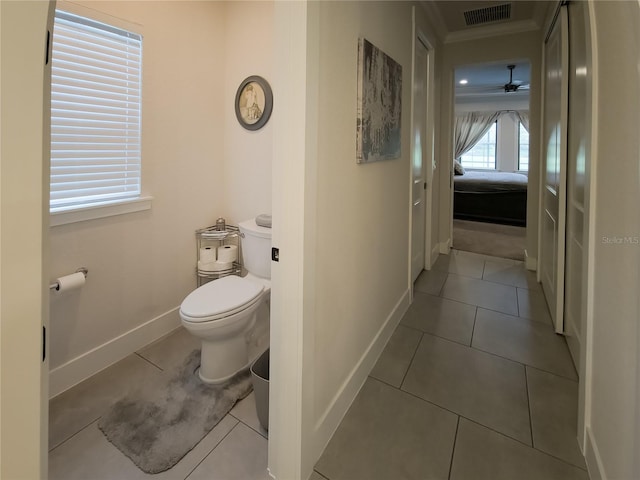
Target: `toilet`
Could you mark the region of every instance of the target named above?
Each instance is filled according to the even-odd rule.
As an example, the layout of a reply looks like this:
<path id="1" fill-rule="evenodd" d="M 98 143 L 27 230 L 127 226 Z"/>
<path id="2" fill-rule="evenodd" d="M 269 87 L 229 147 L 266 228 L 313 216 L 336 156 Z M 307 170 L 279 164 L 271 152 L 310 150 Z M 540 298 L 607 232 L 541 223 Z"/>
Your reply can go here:
<path id="1" fill-rule="evenodd" d="M 201 339 L 202 343 L 199 377 L 203 382 L 211 384 L 222 383 L 250 364 L 268 345 L 268 328 L 264 328 L 265 320 L 268 326 L 269 317 L 270 279 L 271 229 L 257 225 L 253 218 L 239 223 L 240 237 L 243 265 L 248 273 L 243 277 L 232 275 L 213 280 L 199 287 L 188 295 L 181 304 L 180 313 L 182 325 L 193 335 Z M 262 328 L 255 326 L 258 321 Z"/>

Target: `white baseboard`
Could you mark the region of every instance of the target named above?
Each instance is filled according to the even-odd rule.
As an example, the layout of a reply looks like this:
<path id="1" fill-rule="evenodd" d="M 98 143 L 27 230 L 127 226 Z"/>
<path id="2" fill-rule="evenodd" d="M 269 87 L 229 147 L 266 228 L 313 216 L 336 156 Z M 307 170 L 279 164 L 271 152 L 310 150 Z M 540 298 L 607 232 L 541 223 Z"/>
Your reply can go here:
<path id="1" fill-rule="evenodd" d="M 525 260 L 525 268 L 528 270 L 532 271 L 536 271 L 537 269 L 537 259 L 529 256 L 527 251 L 526 248 L 524 252 Z"/>
<path id="2" fill-rule="evenodd" d="M 602 480 L 606 478 L 600 455 L 595 440 L 589 427 L 586 427 L 585 459 L 590 479 L 593 480 Z"/>
<path id="3" fill-rule="evenodd" d="M 49 398 L 52 398 L 86 379 L 140 349 L 165 335 L 180 326 L 179 306 L 169 311 L 71 360 L 49 371 Z"/>
<path id="4" fill-rule="evenodd" d="M 313 453 L 314 463 L 321 455 L 359 391 L 365 382 L 392 334 L 409 307 L 410 301 L 410 291 L 406 290 L 371 343 L 347 377 L 323 414 L 314 426 L 314 449 Z"/>
<path id="5" fill-rule="evenodd" d="M 447 241 L 441 242 L 440 242 L 439 246 L 439 250 L 441 254 L 449 254 L 450 250 L 450 239 L 445 240 Z"/>

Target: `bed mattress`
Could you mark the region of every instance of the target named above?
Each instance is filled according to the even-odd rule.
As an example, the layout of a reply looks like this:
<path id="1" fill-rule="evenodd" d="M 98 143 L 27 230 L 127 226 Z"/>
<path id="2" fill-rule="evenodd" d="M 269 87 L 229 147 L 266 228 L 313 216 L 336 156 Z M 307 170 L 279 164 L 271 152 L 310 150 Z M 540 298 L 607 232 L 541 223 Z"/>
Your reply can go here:
<path id="1" fill-rule="evenodd" d="M 506 192 L 526 192 L 527 188 L 528 176 L 517 173 L 490 171 L 486 172 L 480 171 L 471 171 L 467 170 L 464 175 L 454 177 L 454 191 L 459 192 L 487 193 Z"/>

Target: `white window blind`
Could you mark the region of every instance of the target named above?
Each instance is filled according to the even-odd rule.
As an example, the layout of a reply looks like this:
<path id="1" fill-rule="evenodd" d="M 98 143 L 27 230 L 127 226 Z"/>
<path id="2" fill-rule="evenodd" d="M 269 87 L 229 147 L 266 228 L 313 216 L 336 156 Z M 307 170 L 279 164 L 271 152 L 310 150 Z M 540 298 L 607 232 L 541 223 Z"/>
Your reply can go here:
<path id="1" fill-rule="evenodd" d="M 139 197 L 141 190 L 141 92 L 142 36 L 66 12 L 56 10 L 52 54 L 51 134 L 51 183 L 50 212 L 57 212 Z"/>

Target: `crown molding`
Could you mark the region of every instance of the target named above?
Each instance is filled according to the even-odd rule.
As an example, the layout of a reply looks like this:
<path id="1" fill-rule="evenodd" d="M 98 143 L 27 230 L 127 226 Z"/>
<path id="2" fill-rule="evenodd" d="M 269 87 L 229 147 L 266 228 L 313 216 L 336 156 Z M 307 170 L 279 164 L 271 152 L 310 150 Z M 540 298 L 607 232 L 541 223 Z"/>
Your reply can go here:
<path id="1" fill-rule="evenodd" d="M 445 44 L 464 41 L 475 40 L 484 38 L 525 32 L 539 30 L 540 26 L 533 20 L 521 20 L 523 21 L 498 23 L 480 27 L 476 27 L 466 30 L 462 30 L 448 33 L 443 40 Z"/>

